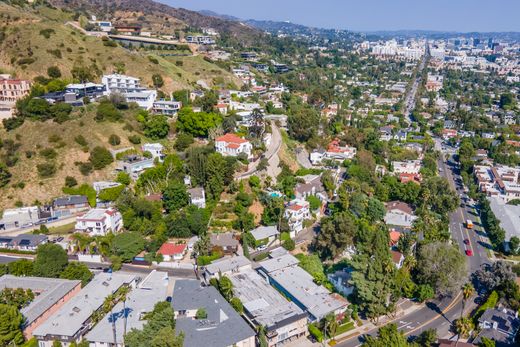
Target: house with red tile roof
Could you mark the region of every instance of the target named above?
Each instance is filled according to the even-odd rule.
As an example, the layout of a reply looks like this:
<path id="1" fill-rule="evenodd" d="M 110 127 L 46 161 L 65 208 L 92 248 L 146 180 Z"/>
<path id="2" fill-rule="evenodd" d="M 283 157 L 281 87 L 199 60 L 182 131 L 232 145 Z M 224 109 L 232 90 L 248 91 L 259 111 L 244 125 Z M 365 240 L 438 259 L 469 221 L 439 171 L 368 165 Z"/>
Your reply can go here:
<path id="1" fill-rule="evenodd" d="M 228 133 L 223 136 L 219 137 L 215 140 L 215 147 L 216 151 L 224 156 L 238 156 L 239 154 L 244 153 L 247 155 L 248 159 L 252 159 L 252 144 L 247 140 L 236 135 L 237 134 Z"/>
<path id="2" fill-rule="evenodd" d="M 286 207 L 284 217 L 287 218 L 290 230 L 290 236 L 295 237 L 297 233 L 303 230 L 303 224 L 304 220 L 310 218 L 310 205 L 308 201 L 301 199 L 293 199 Z"/>
<path id="3" fill-rule="evenodd" d="M 166 242 L 160 248 L 157 253 L 162 255 L 164 260 L 165 261 L 169 261 L 182 260 L 186 253 L 187 249 L 187 245 L 185 244 L 177 244 Z"/>

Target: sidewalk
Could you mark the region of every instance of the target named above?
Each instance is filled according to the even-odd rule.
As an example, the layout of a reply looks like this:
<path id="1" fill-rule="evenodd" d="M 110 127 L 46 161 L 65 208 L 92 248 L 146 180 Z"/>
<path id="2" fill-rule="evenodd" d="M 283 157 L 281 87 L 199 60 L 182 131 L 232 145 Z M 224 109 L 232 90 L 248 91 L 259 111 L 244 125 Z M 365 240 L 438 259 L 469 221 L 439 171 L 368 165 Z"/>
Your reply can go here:
<path id="1" fill-rule="evenodd" d="M 363 325 L 355 328 L 335 337 L 334 340 L 338 343 L 345 341 L 357 336 L 365 334 L 375 329 L 379 329 L 379 328 L 404 316 L 406 316 L 414 312 L 423 308 L 425 304 L 418 304 L 413 302 L 409 300 L 403 300 L 403 303 L 397 305 L 407 306 L 403 309 L 399 309 L 395 315 L 384 316 L 379 319 L 378 325 L 375 324 L 367 320 L 364 321 Z"/>

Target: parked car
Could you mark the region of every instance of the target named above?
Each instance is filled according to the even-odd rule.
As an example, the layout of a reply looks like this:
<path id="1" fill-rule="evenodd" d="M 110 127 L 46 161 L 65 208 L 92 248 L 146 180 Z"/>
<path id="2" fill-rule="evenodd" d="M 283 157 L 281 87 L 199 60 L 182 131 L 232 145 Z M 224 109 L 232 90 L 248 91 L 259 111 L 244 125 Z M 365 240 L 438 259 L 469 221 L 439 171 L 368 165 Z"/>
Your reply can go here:
<path id="1" fill-rule="evenodd" d="M 473 256 L 473 252 L 469 249 L 468 248 L 465 252 L 467 256 Z"/>

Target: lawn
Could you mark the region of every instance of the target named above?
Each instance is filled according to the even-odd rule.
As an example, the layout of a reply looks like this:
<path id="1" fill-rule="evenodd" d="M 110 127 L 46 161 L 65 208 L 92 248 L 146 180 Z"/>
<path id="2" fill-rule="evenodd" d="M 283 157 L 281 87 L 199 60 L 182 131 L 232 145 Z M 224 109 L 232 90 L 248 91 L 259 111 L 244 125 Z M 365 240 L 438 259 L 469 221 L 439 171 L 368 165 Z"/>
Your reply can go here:
<path id="1" fill-rule="evenodd" d="M 74 231 L 75 229 L 75 222 L 74 222 L 72 223 L 71 223 L 59 226 L 49 228 L 49 234 L 56 235 L 61 235 L 70 233 Z"/>

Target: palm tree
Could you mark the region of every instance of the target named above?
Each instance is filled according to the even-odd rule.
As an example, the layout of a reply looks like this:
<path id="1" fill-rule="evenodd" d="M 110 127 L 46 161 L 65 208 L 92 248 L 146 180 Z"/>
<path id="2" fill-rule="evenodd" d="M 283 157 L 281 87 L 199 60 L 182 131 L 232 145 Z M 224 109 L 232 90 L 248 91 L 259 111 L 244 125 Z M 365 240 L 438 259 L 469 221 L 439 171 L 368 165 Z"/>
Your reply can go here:
<path id="1" fill-rule="evenodd" d="M 463 317 L 455 321 L 455 330 L 458 335 L 457 341 L 460 337 L 469 337 L 470 332 L 473 330 L 473 323 L 470 317 Z"/>
<path id="2" fill-rule="evenodd" d="M 130 290 L 128 286 L 124 286 L 119 289 L 119 296 L 121 301 L 123 301 L 123 317 L 124 321 L 123 334 L 123 347 L 124 345 L 124 338 L 127 332 L 127 317 L 128 315 L 126 311 L 126 303 L 128 294 Z"/>
<path id="3" fill-rule="evenodd" d="M 116 302 L 116 297 L 112 294 L 111 294 L 106 297 L 104 302 L 103 305 L 103 311 L 106 313 L 110 312 L 111 322 L 112 323 L 113 337 L 114 345 L 117 345 L 116 327 L 115 322 L 116 321 L 115 317 L 113 313 L 113 308 Z"/>
<path id="4" fill-rule="evenodd" d="M 475 290 L 472 284 L 468 282 L 469 283 L 464 284 L 462 288 L 463 299 L 462 302 L 461 318 L 462 318 L 465 307 L 465 305 L 468 299 L 474 295 Z"/>
<path id="5" fill-rule="evenodd" d="M 224 276 L 223 276 L 219 279 L 218 283 L 219 285 L 219 290 L 226 300 L 230 300 L 233 296 L 233 285 L 231 281 L 228 277 Z"/>

